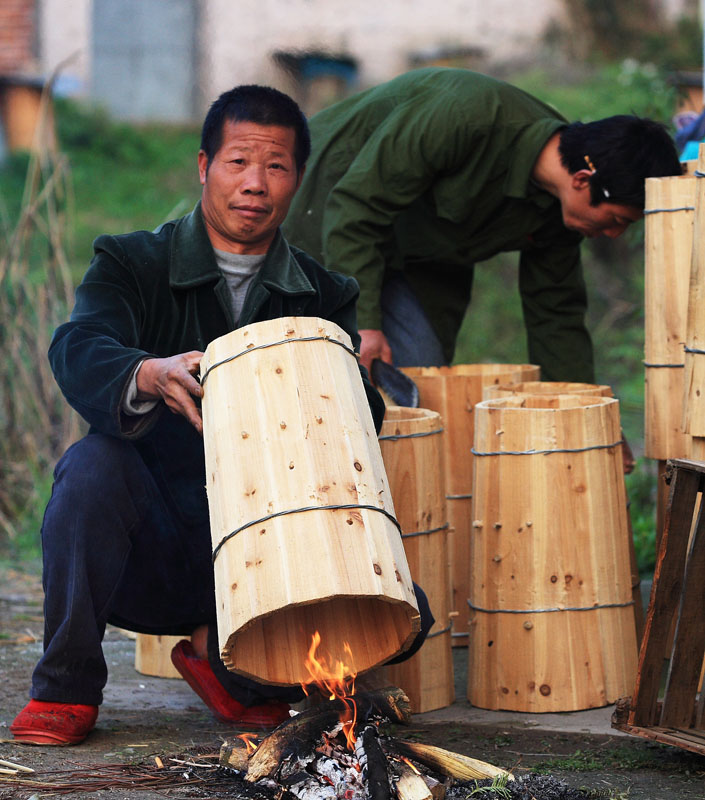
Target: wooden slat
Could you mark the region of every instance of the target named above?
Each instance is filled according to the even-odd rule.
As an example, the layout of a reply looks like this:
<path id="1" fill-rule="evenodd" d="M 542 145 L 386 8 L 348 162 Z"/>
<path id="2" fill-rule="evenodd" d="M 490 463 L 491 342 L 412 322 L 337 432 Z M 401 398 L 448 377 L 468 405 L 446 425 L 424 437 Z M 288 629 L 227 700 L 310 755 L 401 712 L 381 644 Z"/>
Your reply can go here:
<path id="1" fill-rule="evenodd" d="M 677 728 L 688 727 L 692 724 L 694 700 L 699 686 L 701 668 L 705 651 L 705 626 L 701 623 L 705 606 L 705 515 L 701 507 L 698 517 L 698 522 L 692 537 L 686 563 L 683 590 L 681 596 L 673 650 L 667 680 L 660 723 L 664 726 Z"/>
<path id="2" fill-rule="evenodd" d="M 640 651 L 636 684 L 632 699 L 632 709 L 629 720 L 631 726 L 652 726 L 658 723 L 656 706 L 666 648 L 673 615 L 678 605 L 683 583 L 683 569 L 692 521 L 692 515 L 705 465 L 696 465 L 696 462 L 674 461 L 671 465 L 671 490 L 665 512 L 664 526 L 654 574 L 651 598 L 646 620 L 643 639 Z"/>
<path id="3" fill-rule="evenodd" d="M 626 724 L 613 726 L 616 728 L 630 734 L 635 735 L 665 744 L 682 748 L 700 755 L 705 755 L 705 736 L 698 736 L 697 733 L 691 730 L 683 730 L 669 729 L 658 727 L 643 727 Z"/>

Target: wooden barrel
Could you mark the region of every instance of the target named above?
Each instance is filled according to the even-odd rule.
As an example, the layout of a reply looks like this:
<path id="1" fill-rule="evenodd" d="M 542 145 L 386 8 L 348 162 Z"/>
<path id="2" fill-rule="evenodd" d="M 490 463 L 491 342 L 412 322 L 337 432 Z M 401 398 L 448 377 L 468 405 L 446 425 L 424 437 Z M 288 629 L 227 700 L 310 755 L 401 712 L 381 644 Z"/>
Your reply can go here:
<path id="1" fill-rule="evenodd" d="M 387 668 L 388 682 L 403 689 L 409 697 L 414 711 L 423 712 L 445 707 L 455 700 L 450 625 L 450 585 L 448 547 L 448 527 L 442 465 L 442 440 L 445 435 L 440 414 L 426 409 L 391 406 L 387 408 L 379 439 L 390 487 L 402 533 L 402 538 L 412 577 L 425 590 L 435 622 L 421 650 L 404 662 Z"/>
<path id="2" fill-rule="evenodd" d="M 542 381 L 525 381 L 521 382 L 487 386 L 484 391 L 483 399 L 490 399 L 507 396 L 528 395 L 547 395 L 570 394 L 612 397 L 613 393 L 611 387 L 606 385 L 572 382 Z"/>
<path id="3" fill-rule="evenodd" d="M 450 367 L 414 367 L 401 370 L 414 380 L 419 390 L 419 406 L 440 412 L 446 432 L 444 439 L 444 468 L 448 518 L 450 526 L 452 609 L 454 614 L 452 640 L 454 646 L 467 646 L 469 617 L 467 605 L 469 578 L 470 531 L 472 491 L 472 448 L 474 424 L 473 408 L 482 400 L 486 386 L 539 379 L 540 367 L 533 365 L 494 364 L 463 364 Z"/>
<path id="4" fill-rule="evenodd" d="M 181 674 L 175 668 L 171 660 L 171 651 L 178 642 L 189 637 L 181 636 L 153 635 L 138 633 L 136 637 L 135 660 L 135 668 L 139 673 L 156 677 L 171 678 L 182 678 Z"/>
<path id="5" fill-rule="evenodd" d="M 646 179 L 645 238 L 645 431 L 644 450 L 646 457 L 664 461 L 670 458 L 691 458 L 689 435 L 684 432 L 682 416 L 684 392 L 684 370 L 685 356 L 683 346 L 687 333 L 688 302 L 693 238 L 694 207 L 697 178 L 690 175 Z"/>
<path id="6" fill-rule="evenodd" d="M 288 685 L 312 681 L 305 664 L 315 631 L 322 642 L 316 656 L 346 665 L 346 674 L 373 668 L 406 649 L 419 629 L 418 609 L 373 421 L 349 336 L 335 324 L 319 318 L 289 317 L 249 325 L 210 342 L 201 363 L 203 416 L 208 498 L 213 542 L 219 639 L 222 660 L 230 670 L 269 684 Z"/>
<path id="7" fill-rule="evenodd" d="M 496 398 L 475 406 L 474 516 L 471 555 L 472 568 L 469 605 L 472 611 L 467 695 L 472 704 L 483 708 L 538 712 L 578 710 L 608 705 L 632 690 L 635 678 L 637 650 L 631 583 L 626 501 L 622 466 L 619 404 L 615 398 L 572 395 Z"/>
<path id="8" fill-rule="evenodd" d="M 697 177 L 695 192 L 695 209 L 693 222 L 692 251 L 688 298 L 684 359 L 685 363 L 683 409 L 683 430 L 694 437 L 705 437 L 705 357 L 705 183 Z M 705 170 L 705 144 L 699 146 L 698 172 L 702 174 Z"/>

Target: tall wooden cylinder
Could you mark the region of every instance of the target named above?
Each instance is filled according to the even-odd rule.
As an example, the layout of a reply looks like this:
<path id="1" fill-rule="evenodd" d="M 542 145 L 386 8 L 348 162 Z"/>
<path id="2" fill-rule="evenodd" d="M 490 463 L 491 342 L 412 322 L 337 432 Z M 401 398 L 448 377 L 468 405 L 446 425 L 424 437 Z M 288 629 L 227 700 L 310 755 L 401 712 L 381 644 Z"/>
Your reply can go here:
<path id="1" fill-rule="evenodd" d="M 683 429 L 684 375 L 685 356 L 683 347 L 687 332 L 688 301 L 692 252 L 695 193 L 698 179 L 691 175 L 646 179 L 645 238 L 645 432 L 644 450 L 646 457 L 661 460 L 690 457 L 690 437 Z"/>
<path id="2" fill-rule="evenodd" d="M 621 436 L 618 400 L 606 397 L 564 395 L 497 398 L 475 406 L 474 516 L 471 555 L 470 605 L 472 612 L 467 696 L 472 704 L 483 708 L 538 712 L 557 712 L 604 706 L 632 690 L 636 672 L 637 645 L 631 586 L 627 515 L 620 442 Z"/>
<path id="3" fill-rule="evenodd" d="M 317 654 L 360 673 L 379 665 L 408 647 L 419 628 L 418 609 L 373 421 L 349 336 L 335 324 L 320 318 L 289 317 L 249 325 L 209 343 L 201 363 L 207 486 L 213 543 L 219 640 L 222 660 L 231 671 L 271 684 L 290 685 L 312 680 L 304 664 L 316 630 L 322 642 Z"/>
<path id="4" fill-rule="evenodd" d="M 402 533 L 402 538 L 413 580 L 423 588 L 436 621 L 420 651 L 404 662 L 387 668 L 387 677 L 390 683 L 403 689 L 409 697 L 414 711 L 423 712 L 445 707 L 453 703 L 455 698 L 451 642 L 448 531 L 442 460 L 442 441 L 445 434 L 440 416 L 437 412 L 419 408 L 392 407 L 387 408 L 379 439 L 390 487 Z"/>
<path id="5" fill-rule="evenodd" d="M 446 432 L 444 447 L 444 468 L 448 517 L 450 529 L 452 608 L 454 614 L 452 638 L 454 646 L 467 646 L 469 617 L 467 605 L 470 565 L 470 534 L 473 460 L 471 451 L 473 439 L 474 423 L 473 409 L 482 399 L 486 386 L 539 379 L 540 367 L 533 365 L 494 364 L 464 364 L 450 367 L 410 367 L 402 370 L 415 381 L 419 391 L 419 406 L 440 412 Z"/>
<path id="6" fill-rule="evenodd" d="M 685 366 L 683 408 L 683 430 L 695 437 L 705 437 L 705 346 L 705 183 L 702 178 L 696 178 L 691 265 L 688 295 L 687 320 L 685 342 Z M 700 174 L 705 173 L 705 145 L 701 144 L 699 149 L 698 170 Z"/>

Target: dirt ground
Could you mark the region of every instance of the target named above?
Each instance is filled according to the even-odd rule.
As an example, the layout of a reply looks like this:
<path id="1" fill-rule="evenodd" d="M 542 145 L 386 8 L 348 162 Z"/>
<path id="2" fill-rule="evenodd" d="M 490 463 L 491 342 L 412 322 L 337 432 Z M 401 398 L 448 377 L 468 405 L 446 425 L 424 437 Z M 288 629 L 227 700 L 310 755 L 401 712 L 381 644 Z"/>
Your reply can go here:
<path id="1" fill-rule="evenodd" d="M 183 681 L 147 677 L 134 670 L 134 642 L 115 629 L 107 631 L 104 649 L 111 674 L 96 728 L 81 746 L 60 748 L 26 746 L 14 743 L 8 730 L 14 716 L 26 701 L 32 667 L 41 653 L 42 595 L 38 577 L 5 567 L 0 571 L 0 758 L 36 770 L 16 777 L 0 773 L 0 800 L 32 800 L 64 794 L 70 798 L 126 799 L 154 800 L 166 797 L 243 797 L 241 789 L 214 767 L 222 742 L 239 732 L 216 721 Z M 411 727 L 397 729 L 396 736 L 436 745 L 510 769 L 518 776 L 541 772 L 575 787 L 590 790 L 593 797 L 610 797 L 621 800 L 662 800 L 666 798 L 705 798 L 705 757 L 616 733 L 600 735 L 541 729 L 541 714 L 529 725 L 525 720 L 494 722 L 492 711 L 471 723 L 434 721 L 433 715 L 415 715 Z M 459 689 L 456 707 L 470 709 Z M 165 765 L 160 771 L 156 758 Z"/>

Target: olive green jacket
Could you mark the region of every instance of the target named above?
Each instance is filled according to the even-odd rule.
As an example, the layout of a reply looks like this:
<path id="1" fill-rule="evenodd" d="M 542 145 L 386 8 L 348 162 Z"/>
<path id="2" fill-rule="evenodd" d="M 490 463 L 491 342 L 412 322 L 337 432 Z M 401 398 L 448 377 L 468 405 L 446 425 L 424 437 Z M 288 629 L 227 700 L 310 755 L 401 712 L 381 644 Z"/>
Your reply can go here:
<path id="1" fill-rule="evenodd" d="M 380 293 L 386 269 L 401 269 L 406 274 L 451 359 L 456 337 L 470 298 L 474 264 L 504 251 L 520 251 L 519 284 L 528 339 L 528 359 L 541 366 L 543 379 L 593 381 L 592 345 L 584 321 L 587 300 L 579 256 L 580 236 L 563 227 L 559 201 L 531 183 L 531 170 L 545 143 L 567 122 L 556 111 L 509 84 L 467 70 L 432 68 L 413 71 L 340 102 L 314 116 L 311 121 L 313 152 L 302 183 L 283 228 L 289 240 L 332 269 L 355 277 L 359 284 L 358 327 L 381 329 Z"/>

